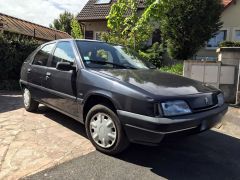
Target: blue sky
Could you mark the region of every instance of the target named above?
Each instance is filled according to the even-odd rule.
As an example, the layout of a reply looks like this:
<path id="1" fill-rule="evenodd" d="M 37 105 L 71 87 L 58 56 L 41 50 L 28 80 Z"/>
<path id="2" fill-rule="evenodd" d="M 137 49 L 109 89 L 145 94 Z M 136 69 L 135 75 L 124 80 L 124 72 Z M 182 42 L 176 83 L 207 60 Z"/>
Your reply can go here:
<path id="1" fill-rule="evenodd" d="M 88 0 L 0 0 L 0 12 L 6 14 L 20 18 L 29 21 L 46 26 L 50 26 L 49 25 L 54 19 L 58 17 L 58 15 L 66 10 L 76 15 L 80 12 L 80 11 L 84 6 Z"/>

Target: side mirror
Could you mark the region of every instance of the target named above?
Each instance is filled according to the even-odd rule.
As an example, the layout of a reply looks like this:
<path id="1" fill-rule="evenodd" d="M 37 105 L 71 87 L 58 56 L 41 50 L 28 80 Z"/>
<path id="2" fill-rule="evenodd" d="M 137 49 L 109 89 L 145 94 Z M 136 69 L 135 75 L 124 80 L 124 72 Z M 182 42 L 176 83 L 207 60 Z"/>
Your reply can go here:
<path id="1" fill-rule="evenodd" d="M 38 61 L 37 60 L 36 65 L 38 65 L 42 66 L 43 64 L 43 62 L 42 61 Z"/>
<path id="2" fill-rule="evenodd" d="M 57 69 L 61 71 L 67 71 L 74 70 L 75 72 L 76 68 L 72 63 L 68 62 L 58 62 L 56 66 L 56 70 Z"/>

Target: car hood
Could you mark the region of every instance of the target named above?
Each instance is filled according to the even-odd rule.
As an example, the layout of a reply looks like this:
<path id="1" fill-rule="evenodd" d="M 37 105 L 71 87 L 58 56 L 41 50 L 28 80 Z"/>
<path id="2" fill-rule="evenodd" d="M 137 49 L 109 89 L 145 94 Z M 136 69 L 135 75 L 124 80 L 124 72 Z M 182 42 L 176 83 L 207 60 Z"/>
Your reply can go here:
<path id="1" fill-rule="evenodd" d="M 204 83 L 180 76 L 168 73 L 162 72 L 159 70 L 127 70 L 123 69 L 113 70 L 109 70 L 103 69 L 105 70 L 98 70 L 98 72 L 102 74 L 129 84 L 142 89 L 154 95 L 169 96 L 189 95 L 201 93 L 207 93 L 217 91 L 217 89 Z"/>

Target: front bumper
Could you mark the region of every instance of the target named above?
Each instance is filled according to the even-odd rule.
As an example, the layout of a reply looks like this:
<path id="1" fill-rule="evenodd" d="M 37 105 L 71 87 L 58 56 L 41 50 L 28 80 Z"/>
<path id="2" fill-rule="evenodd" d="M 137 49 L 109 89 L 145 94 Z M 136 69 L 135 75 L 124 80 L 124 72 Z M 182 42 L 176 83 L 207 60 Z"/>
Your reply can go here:
<path id="1" fill-rule="evenodd" d="M 221 121 L 222 118 L 228 110 L 228 107 L 225 103 L 223 106 L 202 112 L 197 113 L 183 116 L 167 118 L 158 118 L 146 116 L 141 115 L 119 110 L 118 111 L 119 118 L 124 127 L 127 136 L 131 142 L 139 143 L 144 144 L 159 144 L 165 137 L 172 136 L 176 136 L 184 134 L 192 134 L 201 132 L 209 129 Z"/>

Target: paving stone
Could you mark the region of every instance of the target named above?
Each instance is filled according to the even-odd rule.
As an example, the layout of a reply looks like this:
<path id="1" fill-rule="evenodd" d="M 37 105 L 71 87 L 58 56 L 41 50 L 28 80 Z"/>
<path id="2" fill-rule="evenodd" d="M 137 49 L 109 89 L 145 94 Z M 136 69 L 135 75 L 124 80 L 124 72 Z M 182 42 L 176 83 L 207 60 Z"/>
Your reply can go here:
<path id="1" fill-rule="evenodd" d="M 30 113 L 25 111 L 22 105 L 21 95 L 2 95 L 0 92 L 0 179 L 18 179 L 27 175 L 36 173 L 37 172 L 64 162 L 76 157 L 92 152 L 94 149 L 89 140 L 85 138 L 85 134 L 79 134 L 64 126 L 67 123 L 65 119 L 71 124 L 76 124 L 76 126 L 82 126 L 81 124 L 55 111 L 42 107 L 40 111 L 36 113 Z M 64 125 L 60 123 L 64 121 Z"/>

